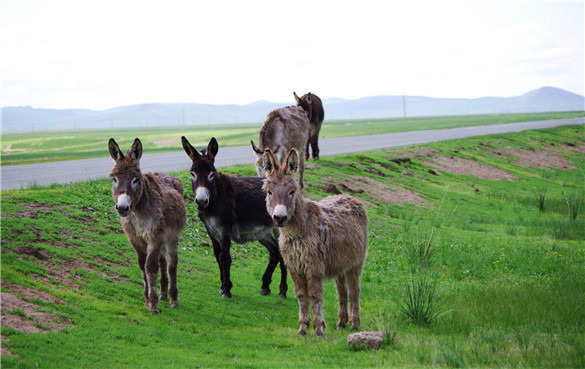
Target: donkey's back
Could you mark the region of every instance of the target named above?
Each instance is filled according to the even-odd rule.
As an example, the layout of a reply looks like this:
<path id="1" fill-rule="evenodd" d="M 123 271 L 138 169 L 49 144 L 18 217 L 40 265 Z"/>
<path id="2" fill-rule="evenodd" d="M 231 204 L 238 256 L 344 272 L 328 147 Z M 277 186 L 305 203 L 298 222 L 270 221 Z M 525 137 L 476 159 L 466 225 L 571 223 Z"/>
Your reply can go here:
<path id="1" fill-rule="evenodd" d="M 360 271 L 363 265 L 367 248 L 368 224 L 368 219 L 367 214 L 361 202 L 352 196 L 343 194 L 341 195 L 327 197 L 316 203 L 322 215 L 322 222 L 321 229 L 326 229 L 328 242 L 327 242 L 329 262 L 325 264 L 327 277 L 333 278 L 346 271 L 358 268 Z"/>
<path id="2" fill-rule="evenodd" d="M 147 173 L 146 176 L 151 175 L 153 179 L 163 186 L 169 189 L 173 189 L 179 192 L 179 194 L 183 195 L 184 189 L 182 182 L 178 179 L 164 173 L 156 172 L 151 173 Z"/>

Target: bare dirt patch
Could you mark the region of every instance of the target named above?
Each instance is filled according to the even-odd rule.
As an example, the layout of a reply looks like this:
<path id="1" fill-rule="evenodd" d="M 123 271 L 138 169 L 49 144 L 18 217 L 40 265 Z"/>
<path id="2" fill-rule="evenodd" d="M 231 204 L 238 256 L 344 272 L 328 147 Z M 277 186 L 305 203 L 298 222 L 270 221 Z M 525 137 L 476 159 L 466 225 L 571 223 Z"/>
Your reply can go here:
<path id="1" fill-rule="evenodd" d="M 398 158 L 400 157 L 404 158 L 408 157 L 412 158 L 425 157 L 429 157 L 433 156 L 439 152 L 439 150 L 433 148 L 427 147 L 407 147 L 406 149 L 400 150 L 394 150 L 387 152 L 393 156 L 387 160 L 392 161 L 392 159 Z"/>
<path id="2" fill-rule="evenodd" d="M 535 150 L 515 150 L 509 147 L 504 150 L 500 153 L 509 157 L 519 165 L 532 168 L 540 168 L 577 169 L 570 162 L 560 154 L 549 149 L 543 151 Z"/>
<path id="3" fill-rule="evenodd" d="M 505 171 L 498 168 L 471 160 L 454 157 L 449 158 L 447 157 L 435 157 L 431 159 L 432 164 L 436 169 L 450 173 L 466 175 L 471 175 L 481 179 L 496 180 L 504 179 L 510 181 L 516 178 L 515 176 Z"/>
<path id="4" fill-rule="evenodd" d="M 371 178 L 359 176 L 355 176 L 339 181 L 338 179 L 327 177 L 323 178 L 329 183 L 325 186 L 321 187 L 324 191 L 334 194 L 347 193 L 353 194 L 358 193 L 365 193 L 373 200 L 387 204 L 402 204 L 407 203 L 421 206 L 426 205 L 426 201 L 415 193 L 397 186 L 387 185 Z M 366 206 L 377 206 L 373 203 L 362 200 Z"/>
<path id="5" fill-rule="evenodd" d="M 71 322 L 63 317 L 59 317 L 47 311 L 51 309 L 41 307 L 24 299 L 31 300 L 39 299 L 40 300 L 60 304 L 64 304 L 64 302 L 46 293 L 9 283 L 2 282 L 2 285 L 13 292 L 1 292 L 1 299 L 0 303 L 2 312 L 1 323 L 2 327 L 9 327 L 27 333 L 43 333 L 62 330 L 66 327 L 71 326 Z"/>

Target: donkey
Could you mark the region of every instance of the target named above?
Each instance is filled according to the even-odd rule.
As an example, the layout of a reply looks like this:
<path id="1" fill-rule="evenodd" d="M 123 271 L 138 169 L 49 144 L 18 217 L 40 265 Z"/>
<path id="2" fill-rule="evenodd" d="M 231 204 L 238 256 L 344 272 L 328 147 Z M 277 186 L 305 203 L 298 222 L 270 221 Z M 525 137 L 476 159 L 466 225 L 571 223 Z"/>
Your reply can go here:
<path id="1" fill-rule="evenodd" d="M 195 195 L 195 202 L 198 208 L 198 213 L 205 226 L 213 245 L 214 253 L 219 266 L 221 284 L 220 293 L 225 298 L 230 298 L 232 285 L 230 278 L 230 268 L 232 261 L 230 253 L 231 241 L 242 243 L 257 240 L 266 247 L 269 253 L 269 263 L 262 277 L 262 286 L 259 294 L 267 295 L 271 292 L 269 287 L 275 267 L 280 263 L 281 277 L 279 298 L 285 298 L 287 289 L 287 271 L 280 254 L 277 240 L 272 236 L 273 232 L 277 231 L 271 217 L 266 210 L 265 199 L 265 194 L 262 189 L 262 178 L 233 178 L 225 174 L 218 173 L 214 165 L 215 157 L 218 151 L 218 144 L 215 138 L 211 138 L 207 148 L 200 153 L 190 144 L 187 138 L 183 136 L 182 141 L 183 148 L 192 161 L 191 174 L 192 189 Z"/>
<path id="2" fill-rule="evenodd" d="M 309 158 L 309 144 L 311 147 L 313 160 L 318 160 L 319 158 L 318 136 L 324 119 L 324 111 L 322 102 L 320 98 L 310 92 L 299 98 L 295 91 L 293 92 L 297 105 L 302 107 L 308 114 L 310 122 L 309 135 L 308 140 L 306 145 L 305 158 L 307 161 Z"/>
<path id="3" fill-rule="evenodd" d="M 297 153 L 293 148 L 287 156 L 284 165 L 280 165 L 275 155 L 268 148 L 263 157 L 265 170 L 268 174 L 263 187 L 267 193 L 266 206 L 276 225 L 280 228 L 279 243 L 281 252 L 295 286 L 295 292 L 299 305 L 299 335 L 305 335 L 310 325 L 309 304 L 313 304 L 313 323 L 316 335 L 323 336 L 326 325 L 323 315 L 323 283 L 325 278 L 334 278 L 339 301 L 338 329 L 345 327 L 348 322 L 348 289 L 351 308 L 351 328 L 358 331 L 360 327 L 360 278 L 367 248 L 368 226 L 368 217 L 362 204 L 354 197 L 347 195 L 330 196 L 318 202 L 304 199 L 298 185 L 294 180 L 294 173 L 298 170 L 299 158 Z"/>
<path id="4" fill-rule="evenodd" d="M 159 266 L 161 270 L 160 291 L 160 300 L 166 300 L 170 294 L 170 308 L 178 308 L 178 300 L 177 277 L 178 243 L 186 222 L 186 213 L 183 197 L 183 186 L 180 180 L 162 173 L 152 173 L 142 174 L 139 165 L 142 154 L 142 144 L 137 137 L 125 156 L 113 138 L 109 141 L 109 152 L 115 164 L 108 176 L 114 179 L 112 191 L 123 230 L 137 255 L 139 267 L 143 272 L 145 303 L 151 314 L 158 314 L 157 277 Z"/>
<path id="5" fill-rule="evenodd" d="M 304 187 L 303 176 L 304 178 L 304 152 L 308 139 L 310 125 L 307 112 L 302 107 L 296 106 L 291 106 L 283 108 L 277 109 L 269 113 L 259 133 L 259 146 L 257 147 L 251 139 L 251 145 L 258 158 L 256 162 L 256 169 L 259 177 L 263 177 L 266 175 L 263 168 L 263 154 L 265 149 L 271 149 L 276 155 L 282 163 L 286 154 L 293 148 L 297 150 L 302 154 L 299 166 L 299 181 L 301 189 Z"/>

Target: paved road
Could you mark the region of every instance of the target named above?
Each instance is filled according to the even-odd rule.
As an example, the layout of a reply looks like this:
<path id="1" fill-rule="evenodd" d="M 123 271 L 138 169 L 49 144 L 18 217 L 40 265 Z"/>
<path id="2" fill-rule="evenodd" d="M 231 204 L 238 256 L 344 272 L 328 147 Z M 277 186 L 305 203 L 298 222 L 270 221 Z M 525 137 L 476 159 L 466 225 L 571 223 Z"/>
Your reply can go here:
<path id="1" fill-rule="evenodd" d="M 429 130 L 367 136 L 325 139 L 320 140 L 321 156 L 337 155 L 345 153 L 352 153 L 396 147 L 422 144 L 446 140 L 499 133 L 516 132 L 525 130 L 549 128 L 564 125 L 585 124 L 585 118 L 555 120 L 459 128 L 443 130 Z M 1 191 L 13 189 L 26 188 L 33 184 L 42 185 L 48 185 L 54 183 L 66 183 L 106 177 L 113 166 L 113 162 L 109 157 L 49 163 L 1 167 Z M 191 161 L 183 151 L 169 153 L 155 154 L 144 154 L 141 161 L 141 168 L 143 172 L 157 171 L 170 172 L 189 171 Z M 216 163 L 218 168 L 240 164 L 253 164 L 257 158 L 249 146 L 226 148 L 222 149 L 220 141 L 220 148 Z M 103 148 L 107 147 L 106 141 Z"/>

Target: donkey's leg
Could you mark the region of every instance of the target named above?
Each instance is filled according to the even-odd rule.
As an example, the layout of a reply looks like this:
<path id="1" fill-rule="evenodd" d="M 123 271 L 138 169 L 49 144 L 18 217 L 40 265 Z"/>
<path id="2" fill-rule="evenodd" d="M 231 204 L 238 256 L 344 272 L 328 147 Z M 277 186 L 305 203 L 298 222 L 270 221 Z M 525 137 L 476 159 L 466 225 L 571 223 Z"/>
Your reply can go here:
<path id="1" fill-rule="evenodd" d="M 269 262 L 264 273 L 262 277 L 262 287 L 258 294 L 264 295 L 268 295 L 271 291 L 269 287 L 271 283 L 273 273 L 279 261 L 278 243 L 276 246 L 273 242 L 273 239 L 270 235 L 265 238 L 258 241 L 263 245 L 264 245 L 269 253 Z"/>
<path id="2" fill-rule="evenodd" d="M 308 160 L 309 158 L 309 147 L 311 139 L 309 138 L 307 141 L 305 151 L 305 160 Z"/>
<path id="3" fill-rule="evenodd" d="M 346 279 L 344 274 L 341 274 L 335 281 L 336 287 L 339 303 L 338 319 L 337 329 L 344 328 L 348 321 L 348 297 L 347 284 Z"/>
<path id="4" fill-rule="evenodd" d="M 145 300 L 145 306 L 148 307 L 148 282 L 146 274 L 145 266 L 146 260 L 146 253 L 143 252 L 138 249 L 135 249 L 137 255 L 138 263 L 139 266 L 142 272 L 143 281 L 143 285 Z"/>
<path id="5" fill-rule="evenodd" d="M 352 330 L 359 330 L 361 322 L 360 317 L 360 297 L 361 289 L 360 284 L 361 266 L 346 273 L 347 280 L 349 289 L 350 310 L 350 321 Z"/>
<path id="6" fill-rule="evenodd" d="M 313 323 L 316 336 L 323 336 L 326 328 L 326 325 L 323 314 L 323 278 L 320 276 L 311 276 L 308 280 L 308 289 L 310 296 L 311 302 L 313 305 Z"/>
<path id="7" fill-rule="evenodd" d="M 160 289 L 159 300 L 167 300 L 168 298 L 168 285 L 169 281 L 167 271 L 167 261 L 164 254 L 162 252 L 159 257 L 160 273 Z"/>
<path id="8" fill-rule="evenodd" d="M 304 187 L 304 170 L 305 166 L 304 164 L 305 160 L 303 154 L 304 153 L 300 153 L 299 158 L 299 184 L 301 189 L 305 188 Z"/>
<path id="9" fill-rule="evenodd" d="M 279 249 L 278 254 L 281 273 L 281 280 L 279 288 L 280 291 L 278 297 L 281 298 L 286 298 L 286 292 L 288 291 L 287 276 L 287 269 Z"/>
<path id="10" fill-rule="evenodd" d="M 223 268 L 223 278 L 222 282 L 223 288 L 222 296 L 225 298 L 232 298 L 231 292 L 232 284 L 230 277 L 230 269 L 232 261 L 230 252 L 231 240 L 231 235 L 228 230 L 222 233 L 221 249 L 219 257 L 222 270 Z"/>
<path id="11" fill-rule="evenodd" d="M 220 274 L 220 284 L 221 282 L 219 293 L 223 295 L 224 288 L 223 281 L 223 275 L 224 277 L 223 269 L 220 258 L 221 248 L 221 247 L 220 243 L 213 238 L 211 238 L 212 241 L 214 254 L 219 268 Z"/>
<path id="12" fill-rule="evenodd" d="M 318 160 L 319 158 L 319 152 L 320 152 L 318 144 L 318 131 L 311 139 L 312 156 L 313 160 Z M 307 159 L 308 157 L 308 152 L 307 154 Z"/>
<path id="13" fill-rule="evenodd" d="M 167 248 L 166 257 L 168 266 L 165 272 L 168 273 L 169 279 L 169 284 L 170 308 L 176 308 L 179 306 L 178 297 L 177 276 L 178 254 L 178 237 Z M 161 271 L 162 273 L 162 266 Z"/>
<path id="14" fill-rule="evenodd" d="M 307 284 L 307 280 L 303 277 L 291 272 L 291 276 L 293 280 L 295 289 L 295 295 L 297 298 L 299 306 L 299 321 L 300 327 L 298 331 L 298 335 L 305 335 L 310 325 L 309 300 L 309 294 Z"/>
<path id="15" fill-rule="evenodd" d="M 148 287 L 148 298 L 147 298 L 149 310 L 151 314 L 159 314 L 158 305 L 158 298 L 156 290 L 156 286 L 159 267 L 160 244 L 154 245 L 150 244 L 148 247 L 148 253 L 146 259 L 146 263 L 145 267 L 147 283 Z"/>

